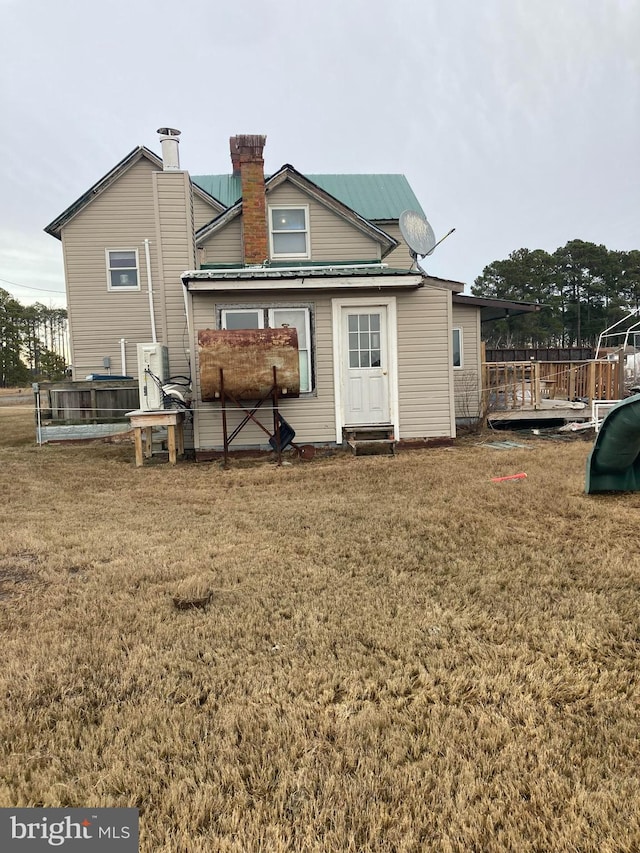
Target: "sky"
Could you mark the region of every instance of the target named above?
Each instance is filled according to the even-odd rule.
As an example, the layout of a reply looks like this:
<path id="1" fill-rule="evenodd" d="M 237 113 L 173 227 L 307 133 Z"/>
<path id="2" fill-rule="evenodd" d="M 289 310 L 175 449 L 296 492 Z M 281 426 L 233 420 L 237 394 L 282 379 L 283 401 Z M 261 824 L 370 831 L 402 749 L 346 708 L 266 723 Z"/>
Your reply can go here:
<path id="1" fill-rule="evenodd" d="M 156 129 L 165 126 L 181 129 L 180 164 L 193 174 L 230 172 L 228 138 L 238 133 L 266 133 L 265 169 L 269 174 L 287 162 L 303 173 L 405 173 L 438 238 L 456 229 L 423 264 L 431 275 L 472 284 L 487 265 L 522 247 L 552 251 L 575 237 L 621 250 L 640 247 L 640 4 L 635 0 L 279 0 L 173 0 L 0 0 L 0 286 L 25 305 L 38 300 L 52 307 L 65 306 L 61 244 L 42 229 L 140 143 L 161 154 Z"/>

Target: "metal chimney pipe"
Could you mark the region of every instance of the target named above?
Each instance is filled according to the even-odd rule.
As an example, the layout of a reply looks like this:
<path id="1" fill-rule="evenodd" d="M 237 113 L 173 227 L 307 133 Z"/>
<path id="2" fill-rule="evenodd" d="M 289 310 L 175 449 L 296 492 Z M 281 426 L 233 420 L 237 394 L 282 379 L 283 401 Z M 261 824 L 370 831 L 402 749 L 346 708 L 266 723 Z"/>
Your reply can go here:
<path id="1" fill-rule="evenodd" d="M 180 131 L 173 128 L 165 127 L 157 129 L 157 132 L 160 136 L 160 140 L 162 149 L 163 171 L 180 171 L 179 154 L 178 150 Z"/>

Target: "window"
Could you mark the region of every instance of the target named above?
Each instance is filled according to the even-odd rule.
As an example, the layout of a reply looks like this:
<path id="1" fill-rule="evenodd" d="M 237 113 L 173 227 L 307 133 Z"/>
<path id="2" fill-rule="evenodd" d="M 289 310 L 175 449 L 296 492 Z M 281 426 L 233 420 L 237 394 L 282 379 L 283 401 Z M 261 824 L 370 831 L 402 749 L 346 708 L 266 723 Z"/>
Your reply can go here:
<path id="1" fill-rule="evenodd" d="M 270 227 L 269 231 L 271 254 L 272 259 L 285 258 L 309 258 L 308 206 L 295 207 L 275 206 L 269 206 L 269 217 Z"/>
<path id="2" fill-rule="evenodd" d="M 137 249 L 130 250 L 106 250 L 106 257 L 108 277 L 108 290 L 139 290 L 138 255 Z"/>
<path id="3" fill-rule="evenodd" d="M 222 328 L 230 330 L 247 329 L 259 329 L 264 328 L 264 311 L 256 309 L 226 309 L 221 312 L 221 324 Z"/>
<path id="4" fill-rule="evenodd" d="M 308 308 L 275 308 L 268 311 L 269 327 L 276 328 L 286 326 L 297 329 L 300 372 L 300 389 L 301 393 L 312 391 L 311 380 L 310 327 L 310 313 Z"/>
<path id="5" fill-rule="evenodd" d="M 349 368 L 364 368 L 381 367 L 381 350 L 380 317 L 379 313 L 365 314 L 348 314 L 349 349 Z"/>
<path id="6" fill-rule="evenodd" d="M 310 393 L 313 387 L 312 378 L 311 317 L 311 307 L 281 307 L 265 308 L 236 308 L 220 309 L 220 327 L 224 329 L 249 329 L 278 328 L 282 326 L 288 326 L 297 330 L 298 340 L 300 375 L 300 393 Z"/>
<path id="7" fill-rule="evenodd" d="M 458 328 L 454 328 L 452 331 L 453 351 L 453 368 L 462 368 L 463 364 L 462 329 Z"/>

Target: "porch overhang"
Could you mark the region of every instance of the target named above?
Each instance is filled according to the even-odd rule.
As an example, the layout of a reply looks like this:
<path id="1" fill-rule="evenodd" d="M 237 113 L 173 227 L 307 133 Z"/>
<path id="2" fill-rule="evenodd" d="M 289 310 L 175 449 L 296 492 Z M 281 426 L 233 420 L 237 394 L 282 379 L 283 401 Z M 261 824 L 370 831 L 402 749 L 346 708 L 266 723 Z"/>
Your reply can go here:
<path id="1" fill-rule="evenodd" d="M 188 292 L 226 292 L 231 289 L 235 292 L 292 291 L 381 290 L 417 289 L 425 284 L 425 276 L 411 272 L 390 270 L 379 268 L 373 271 L 362 268 L 346 271 L 337 267 L 299 269 L 266 268 L 244 269 L 197 270 L 184 272 L 181 277 L 184 286 Z"/>
<path id="2" fill-rule="evenodd" d="M 480 309 L 482 323 L 491 322 L 495 320 L 508 318 L 528 313 L 532 313 L 541 311 L 544 305 L 537 303 L 518 302 L 506 300 L 471 296 L 460 293 L 455 293 L 452 298 L 454 303 L 476 307 Z"/>

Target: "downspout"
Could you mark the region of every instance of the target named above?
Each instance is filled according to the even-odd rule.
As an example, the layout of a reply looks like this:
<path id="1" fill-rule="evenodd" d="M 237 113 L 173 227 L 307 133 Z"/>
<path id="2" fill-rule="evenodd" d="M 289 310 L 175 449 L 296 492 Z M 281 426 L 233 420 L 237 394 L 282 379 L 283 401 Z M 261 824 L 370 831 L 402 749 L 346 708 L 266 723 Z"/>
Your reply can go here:
<path id="1" fill-rule="evenodd" d="M 125 337 L 120 339 L 121 359 L 121 367 L 122 375 L 126 377 L 126 341 Z"/>
<path id="2" fill-rule="evenodd" d="M 147 279 L 148 289 L 149 307 L 151 324 L 152 340 L 153 343 L 157 343 L 157 338 L 155 320 L 151 270 L 150 251 L 149 247 L 150 243 L 149 239 L 145 238 L 144 241 L 146 266 L 147 270 Z"/>
<path id="3" fill-rule="evenodd" d="M 185 315 L 189 345 L 189 359 L 190 377 L 192 372 L 191 357 L 191 353 L 193 344 L 191 326 L 191 313 L 189 309 L 189 294 L 187 288 L 183 280 L 182 284 L 184 303 Z"/>
<path id="4" fill-rule="evenodd" d="M 195 403 L 195 409 L 192 414 L 194 449 L 200 448 L 200 427 L 199 412 L 200 408 L 197 402 L 197 395 L 196 391 L 197 383 L 197 378 L 194 372 L 196 363 L 196 349 L 195 342 L 192 331 L 193 325 L 193 295 L 189 290 L 183 276 L 182 281 L 188 339 L 189 343 L 189 377 L 191 381 L 192 393 L 192 398 Z"/>

